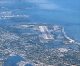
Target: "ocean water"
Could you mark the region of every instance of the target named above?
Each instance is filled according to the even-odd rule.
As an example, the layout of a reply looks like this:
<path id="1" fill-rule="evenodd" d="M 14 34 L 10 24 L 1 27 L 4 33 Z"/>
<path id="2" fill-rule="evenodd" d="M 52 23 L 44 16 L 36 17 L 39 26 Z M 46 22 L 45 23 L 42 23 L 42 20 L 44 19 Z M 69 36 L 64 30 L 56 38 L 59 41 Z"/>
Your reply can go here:
<path id="1" fill-rule="evenodd" d="M 12 25 L 10 26 L 25 24 L 48 24 L 59 25 L 65 28 L 64 29 L 64 30 L 69 37 L 77 41 L 78 42 L 80 42 L 80 0 L 0 0 L 0 26 L 5 27 L 3 26 L 8 26 Z M 15 60 L 12 56 L 12 60 L 11 58 L 10 61 L 6 61 L 4 65 L 5 66 L 7 65 L 5 64 L 13 64 L 8 66 L 13 66 L 11 65 L 15 66 L 17 64 L 13 65 L 14 64 L 10 62 L 11 61 L 13 61 L 11 60 L 15 61 L 14 63 L 16 63 L 17 60 Z M 33 66 L 29 64 L 28 64 L 25 66 Z M 13 31 L 15 30 L 12 31 L 14 32 L 17 30 Z M 26 30 L 22 31 L 25 32 L 25 31 Z M 75 48 L 74 45 L 73 47 Z M 18 34 L 18 31 L 17 32 Z"/>
<path id="2" fill-rule="evenodd" d="M 7 24 L 5 25 L 14 24 L 19 24 L 34 23 L 40 23 L 55 24 L 59 24 L 63 26 L 69 35 L 70 36 L 77 40 L 80 40 L 79 38 L 80 36 L 79 34 L 80 32 L 79 28 L 80 24 L 80 7 L 79 9 L 80 5 L 79 3 L 80 1 L 78 0 L 65 0 L 67 1 L 62 0 L 58 1 L 60 0 L 39 0 L 41 1 L 35 0 L 1 0 L 0 3 L 0 19 L 1 17 L 0 22 L 1 25 Z M 13 17 L 8 17 L 2 18 L 5 16 L 15 16 Z M 21 17 L 19 17 L 15 15 L 19 15 Z M 75 32 L 74 30 L 75 28 Z M 73 34 L 75 35 L 72 35 Z"/>

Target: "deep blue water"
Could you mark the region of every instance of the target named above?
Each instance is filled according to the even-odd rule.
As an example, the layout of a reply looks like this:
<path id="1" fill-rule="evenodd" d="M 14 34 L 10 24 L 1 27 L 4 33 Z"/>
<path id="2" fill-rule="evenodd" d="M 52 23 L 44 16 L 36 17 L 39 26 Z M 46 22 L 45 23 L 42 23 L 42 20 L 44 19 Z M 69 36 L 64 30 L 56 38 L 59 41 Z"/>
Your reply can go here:
<path id="1" fill-rule="evenodd" d="M 36 21 L 36 23 L 40 22 L 41 23 L 45 22 L 43 23 L 51 23 L 55 24 L 53 23 L 58 24 L 65 24 L 67 23 L 70 24 L 68 23 L 77 24 L 75 23 L 79 24 L 80 20 L 80 10 L 79 5 L 80 7 L 79 0 L 70 0 L 72 1 L 68 0 L 66 1 L 62 0 L 58 1 L 60 0 L 39 0 L 41 1 L 35 0 L 19 0 L 21 1 L 17 0 L 5 0 L 7 1 L 3 0 L 1 1 L 0 2 L 0 12 L 3 12 L 8 11 L 13 13 L 11 14 L 13 14 L 17 15 L 15 14 L 29 15 L 29 18 L 26 18 L 25 20 L 25 18 L 21 20 L 19 19 L 16 20 L 16 18 L 13 20 L 14 19 L 7 20 L 10 22 L 11 22 L 10 20 L 15 21 L 12 23 L 16 22 L 20 23 L 18 22 L 24 22 L 28 23 L 26 22 L 32 23 L 30 22 L 35 23 Z"/>
<path id="2" fill-rule="evenodd" d="M 24 59 L 19 56 L 17 54 L 16 56 L 12 56 L 8 57 L 9 58 L 5 60 L 3 66 L 19 66 L 16 64 Z"/>

